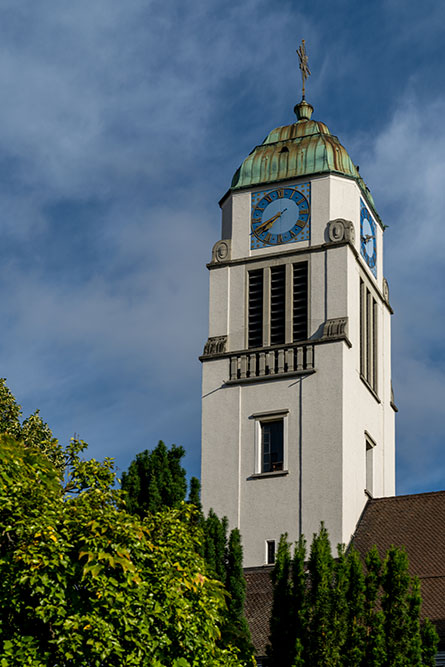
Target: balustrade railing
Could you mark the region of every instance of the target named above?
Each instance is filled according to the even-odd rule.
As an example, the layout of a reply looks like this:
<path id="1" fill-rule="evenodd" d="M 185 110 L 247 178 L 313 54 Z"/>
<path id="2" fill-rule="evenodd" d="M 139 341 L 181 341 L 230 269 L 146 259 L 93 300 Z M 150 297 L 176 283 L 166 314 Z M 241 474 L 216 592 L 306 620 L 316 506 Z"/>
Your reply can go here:
<path id="1" fill-rule="evenodd" d="M 230 381 L 243 380 L 289 374 L 296 374 L 314 370 L 314 344 L 309 344 L 303 345 L 293 344 L 266 350 L 253 350 L 240 353 L 234 353 L 230 355 Z"/>

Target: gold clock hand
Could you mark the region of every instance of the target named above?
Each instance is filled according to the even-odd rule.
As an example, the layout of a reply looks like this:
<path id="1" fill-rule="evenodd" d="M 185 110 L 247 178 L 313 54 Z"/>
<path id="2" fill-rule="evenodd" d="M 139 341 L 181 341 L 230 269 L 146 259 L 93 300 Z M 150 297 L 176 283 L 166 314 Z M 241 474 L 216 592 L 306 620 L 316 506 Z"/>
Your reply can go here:
<path id="1" fill-rule="evenodd" d="M 267 231 L 282 214 L 286 211 L 287 211 L 287 208 L 282 211 L 279 212 L 269 219 L 267 220 L 257 227 L 255 231 L 258 232 Z"/>

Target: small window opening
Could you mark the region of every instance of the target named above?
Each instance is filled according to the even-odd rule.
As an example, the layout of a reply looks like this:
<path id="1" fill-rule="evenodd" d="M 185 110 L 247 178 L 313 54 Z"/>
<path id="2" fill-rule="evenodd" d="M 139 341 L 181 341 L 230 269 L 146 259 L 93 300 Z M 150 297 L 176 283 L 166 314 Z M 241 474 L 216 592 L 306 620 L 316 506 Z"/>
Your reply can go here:
<path id="1" fill-rule="evenodd" d="M 275 540 L 267 540 L 266 545 L 266 552 L 267 564 L 274 564 L 275 562 Z"/>
<path id="2" fill-rule="evenodd" d="M 281 153 L 288 153 L 289 151 L 287 147 L 283 147 L 280 152 Z"/>

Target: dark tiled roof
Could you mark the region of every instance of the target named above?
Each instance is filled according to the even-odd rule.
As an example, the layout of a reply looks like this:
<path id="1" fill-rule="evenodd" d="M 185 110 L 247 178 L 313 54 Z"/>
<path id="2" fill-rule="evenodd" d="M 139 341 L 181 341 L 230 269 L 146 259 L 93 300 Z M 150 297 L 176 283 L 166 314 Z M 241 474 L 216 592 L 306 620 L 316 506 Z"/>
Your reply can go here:
<path id="1" fill-rule="evenodd" d="M 421 582 L 422 606 L 422 615 L 430 618 L 436 625 L 441 636 L 445 640 L 445 491 L 401 496 L 369 500 L 353 537 L 353 544 L 363 556 L 375 543 L 382 556 L 391 545 L 399 547 L 404 546 L 408 555 L 411 575 L 418 575 Z"/>
<path id="2" fill-rule="evenodd" d="M 273 568 L 269 567 L 247 568 L 244 571 L 247 586 L 245 611 L 247 620 L 249 625 L 255 650 L 256 656 L 265 656 L 269 635 L 269 624 L 272 606 L 272 586 L 270 575 Z"/>
<path id="3" fill-rule="evenodd" d="M 423 603 L 422 615 L 428 617 L 435 623 L 443 643 L 445 639 L 445 491 L 375 499 L 369 501 L 358 524 L 353 540 L 355 547 L 363 555 L 375 544 L 382 556 L 391 545 L 405 548 L 409 558 L 411 574 L 420 577 Z M 247 584 L 246 607 L 246 615 L 251 631 L 253 642 L 258 656 L 265 655 L 269 632 L 269 623 L 272 601 L 272 587 L 270 579 L 271 567 L 245 569 L 245 575 Z"/>

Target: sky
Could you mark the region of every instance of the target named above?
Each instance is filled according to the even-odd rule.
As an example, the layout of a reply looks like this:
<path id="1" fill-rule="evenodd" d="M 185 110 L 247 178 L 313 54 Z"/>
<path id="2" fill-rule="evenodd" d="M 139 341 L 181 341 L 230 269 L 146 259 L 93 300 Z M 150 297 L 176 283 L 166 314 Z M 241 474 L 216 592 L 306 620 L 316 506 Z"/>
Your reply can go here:
<path id="1" fill-rule="evenodd" d="M 445 122 L 445 4 L 432 0 L 373 0 L 310 0 L 200 0 L 75 0 L 0 0 L 0 370 L 27 416 L 37 408 L 63 444 L 76 434 L 89 443 L 89 456 L 114 457 L 121 472 L 140 451 L 153 448 L 159 440 L 185 446 L 187 474 L 200 475 L 200 355 L 207 337 L 208 272 L 205 266 L 220 232 L 219 202 L 240 163 L 271 129 L 294 121 L 293 108 L 302 93 L 295 49 L 305 38 L 311 72 L 306 97 L 315 108 L 313 119 L 323 120 L 344 145 L 370 188 L 385 225 L 385 268 L 393 309 L 393 382 L 397 406 L 397 493 L 411 493 L 444 489 L 445 319 Z"/>

